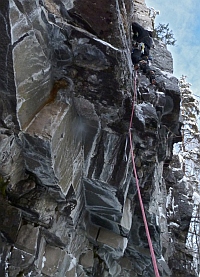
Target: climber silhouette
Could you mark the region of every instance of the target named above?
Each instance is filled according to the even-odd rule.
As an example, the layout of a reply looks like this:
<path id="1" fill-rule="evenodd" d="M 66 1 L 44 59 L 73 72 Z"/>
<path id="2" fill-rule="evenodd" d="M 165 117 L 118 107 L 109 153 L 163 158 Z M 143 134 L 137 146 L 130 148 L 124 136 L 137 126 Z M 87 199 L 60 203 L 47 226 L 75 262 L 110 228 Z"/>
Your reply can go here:
<path id="1" fill-rule="evenodd" d="M 155 78 L 155 74 L 154 70 L 151 69 L 149 65 L 149 52 L 151 48 L 153 45 L 152 34 L 151 32 L 146 30 L 136 22 L 133 22 L 132 24 L 133 40 L 133 44 L 131 56 L 132 61 L 134 65 L 134 69 L 141 69 L 144 74 L 148 77 L 151 83 L 152 84 L 156 84 Z"/>
<path id="2" fill-rule="evenodd" d="M 144 43 L 145 47 L 144 51 L 144 55 L 147 56 L 149 55 L 149 51 L 153 44 L 152 35 L 152 33 L 151 32 L 146 30 L 141 26 L 138 23 L 134 22 L 132 23 L 133 39 L 134 40 L 138 43 Z"/>

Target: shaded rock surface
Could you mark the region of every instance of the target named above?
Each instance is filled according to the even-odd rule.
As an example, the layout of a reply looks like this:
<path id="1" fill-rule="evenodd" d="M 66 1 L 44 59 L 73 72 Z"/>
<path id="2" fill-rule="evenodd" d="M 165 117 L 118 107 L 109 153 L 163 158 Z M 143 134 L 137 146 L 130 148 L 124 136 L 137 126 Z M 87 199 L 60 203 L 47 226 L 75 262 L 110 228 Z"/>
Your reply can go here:
<path id="1" fill-rule="evenodd" d="M 154 276 L 152 265 L 137 195 L 135 180 L 132 170 L 128 132 L 134 87 L 133 68 L 131 60 L 131 21 L 136 20 L 146 28 L 152 29 L 152 22 L 144 1 L 119 0 L 115 1 L 84 1 L 44 0 L 38 1 L 6 0 L 1 3 L 1 29 L 5 39 L 1 45 L 0 114 L 0 159 L 1 219 L 0 226 L 1 276 L 17 277 L 15 276 L 57 276 L 61 277 L 90 276 Z M 175 176 L 170 172 L 169 165 L 173 157 L 173 144 L 181 140 L 179 116 L 181 98 L 177 80 L 172 74 L 172 57 L 165 47 L 157 42 L 153 51 L 154 59 L 152 66 L 156 69 L 157 86 L 152 86 L 145 76 L 138 72 L 135 111 L 132 128 L 135 159 L 141 190 L 153 244 L 161 276 L 173 276 L 173 248 L 169 242 L 169 233 L 172 227 L 175 236 L 176 226 L 170 225 L 169 230 L 167 215 L 170 207 L 166 205 L 166 196 L 170 189 L 170 184 L 174 183 L 174 190 L 178 195 L 182 187 L 178 182 L 181 178 L 181 172 Z M 180 214 L 179 219 L 180 229 L 187 230 L 192 211 L 180 201 Z M 183 243 L 185 239 L 177 237 L 176 244 Z M 186 276 L 181 270 L 179 276 Z M 187 261 L 188 257 L 183 256 L 183 260 Z"/>

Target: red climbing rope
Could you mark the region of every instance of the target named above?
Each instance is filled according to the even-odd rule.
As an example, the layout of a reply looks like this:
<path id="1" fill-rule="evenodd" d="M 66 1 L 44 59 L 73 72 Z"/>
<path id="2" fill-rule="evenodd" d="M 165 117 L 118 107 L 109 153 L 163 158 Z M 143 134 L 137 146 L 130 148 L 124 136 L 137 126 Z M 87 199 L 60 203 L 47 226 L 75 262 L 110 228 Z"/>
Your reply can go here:
<path id="1" fill-rule="evenodd" d="M 140 205 L 143 219 L 145 227 L 146 234 L 148 241 L 149 246 L 152 260 L 153 265 L 155 274 L 156 277 L 160 277 L 158 270 L 156 259 L 152 243 L 151 239 L 147 222 L 145 212 L 143 203 L 141 195 L 139 183 L 137 175 L 137 173 L 134 156 L 133 146 L 131 130 L 134 112 L 134 109 L 136 97 L 136 85 L 137 73 L 135 70 L 134 81 L 134 94 L 133 101 L 132 110 L 129 128 L 129 132 L 130 148 L 132 160 L 133 167 L 133 171 L 135 176 L 136 183 Z"/>

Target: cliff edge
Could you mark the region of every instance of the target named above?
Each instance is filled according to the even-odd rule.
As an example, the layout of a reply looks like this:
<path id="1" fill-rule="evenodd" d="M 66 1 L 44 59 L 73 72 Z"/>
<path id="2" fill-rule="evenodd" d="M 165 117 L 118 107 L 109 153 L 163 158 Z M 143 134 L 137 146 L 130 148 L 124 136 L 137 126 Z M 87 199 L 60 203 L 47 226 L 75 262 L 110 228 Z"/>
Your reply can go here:
<path id="1" fill-rule="evenodd" d="M 154 274 L 140 209 L 132 167 L 128 135 L 135 84 L 137 88 L 132 130 L 136 167 L 150 232 L 159 269 L 160 276 L 197 276 L 193 269 L 188 267 L 191 263 L 190 255 L 176 248 L 184 245 L 192 214 L 192 207 L 181 200 L 180 196 L 185 195 L 184 187 L 179 182 L 183 176 L 173 156 L 173 145 L 181 140 L 180 103 L 181 97 L 178 81 L 173 75 L 173 60 L 165 45 L 155 40 L 155 48 L 150 52 L 153 57 L 152 66 L 155 71 L 157 85 L 152 85 L 146 77 L 138 69 L 136 85 L 131 57 L 131 22 L 136 21 L 146 28 L 152 29 L 152 20 L 149 15 L 149 11 L 143 0 L 92 1 L 88 0 L 39 0 L 35 1 L 15 0 L 5 0 L 0 4 L 1 14 L 0 25 L 4 39 L 0 46 L 1 64 L 0 99 L 0 196 L 1 200 L 0 245 L 1 260 L 0 275 L 12 277 L 29 276 L 60 277 L 91 276 L 152 277 Z M 179 201 L 178 219 L 172 199 L 171 185 L 173 182 Z M 175 263 L 181 256 L 181 261 L 174 272 Z M 176 236 L 176 246 L 172 241 Z"/>

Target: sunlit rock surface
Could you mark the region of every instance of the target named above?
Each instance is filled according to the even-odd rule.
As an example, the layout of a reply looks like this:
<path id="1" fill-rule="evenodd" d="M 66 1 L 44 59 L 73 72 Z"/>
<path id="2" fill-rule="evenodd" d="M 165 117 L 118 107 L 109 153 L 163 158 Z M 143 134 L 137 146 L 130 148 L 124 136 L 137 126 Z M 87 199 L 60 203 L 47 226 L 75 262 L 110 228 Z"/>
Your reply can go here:
<path id="1" fill-rule="evenodd" d="M 43 0 L 39 1 L 13 0 L 6 0 L 0 3 L 1 13 L 0 22 L 3 39 L 0 45 L 0 89 L 1 98 L 0 103 L 0 187 L 1 195 L 0 214 L 2 219 L 0 223 L 0 249 L 1 255 L 0 276 L 18 277 L 23 276 L 65 277 L 86 276 L 118 276 L 125 277 L 154 276 L 151 260 L 140 209 L 132 168 L 128 135 L 134 89 L 133 67 L 131 60 L 131 24 L 134 20 L 151 30 L 153 22 L 148 9 L 143 1 L 85 1 Z M 179 200 L 180 213 L 171 214 L 176 208 L 170 200 L 173 185 L 173 193 L 184 195 L 180 181 L 183 176 L 182 170 L 172 173 L 171 168 L 176 167 L 172 152 L 174 143 L 181 141 L 180 124 L 179 118 L 181 97 L 177 79 L 172 75 L 173 69 L 172 57 L 165 46 L 155 40 L 155 48 L 151 53 L 154 57 L 152 65 L 156 73 L 157 86 L 152 86 L 147 78 L 139 71 L 137 75 L 137 98 L 132 128 L 136 167 L 150 232 L 161 276 L 193 276 L 193 270 L 186 268 L 173 272 L 176 246 L 185 243 L 183 238 L 176 237 L 176 245 L 170 239 L 174 238 L 169 234 L 181 231 L 187 232 L 193 210 L 189 203 L 184 204 Z M 185 262 L 189 260 L 188 255 L 180 258 Z"/>

